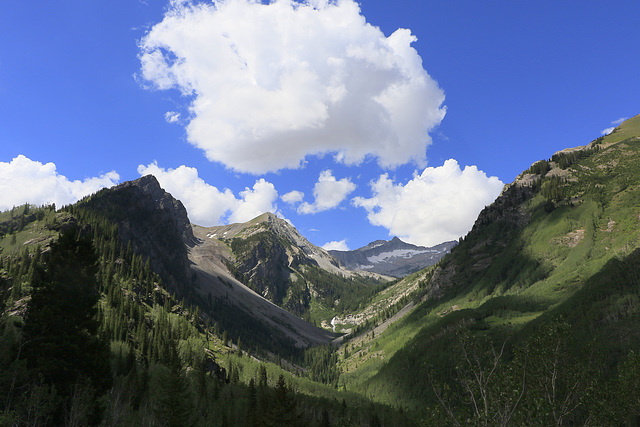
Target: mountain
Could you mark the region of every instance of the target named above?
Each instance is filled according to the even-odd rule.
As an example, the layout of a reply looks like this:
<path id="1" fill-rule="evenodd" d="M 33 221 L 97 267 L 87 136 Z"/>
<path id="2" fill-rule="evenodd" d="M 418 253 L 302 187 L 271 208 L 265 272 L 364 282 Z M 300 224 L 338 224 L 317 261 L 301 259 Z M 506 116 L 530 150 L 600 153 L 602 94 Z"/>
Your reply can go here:
<path id="1" fill-rule="evenodd" d="M 333 316 L 351 310 L 383 288 L 390 279 L 371 273 L 354 272 L 341 267 L 335 258 L 303 237 L 292 225 L 268 212 L 246 223 L 212 227 L 203 227 L 191 224 L 182 203 L 163 190 L 155 178 L 150 175 L 99 192 L 77 204 L 83 211 L 116 225 L 119 239 L 131 252 L 149 260 L 151 269 L 163 279 L 171 291 L 201 308 L 203 312 L 237 335 L 243 335 L 247 343 L 281 349 L 285 342 L 292 349 L 327 343 L 335 337 L 330 333 L 309 323 L 327 324 Z M 270 339 L 260 338 L 257 333 L 261 330 Z"/>
<path id="2" fill-rule="evenodd" d="M 150 175 L 101 191 L 78 204 L 83 210 L 117 225 L 118 236 L 124 245 L 130 245 L 133 253 L 150 260 L 151 269 L 161 276 L 171 290 L 191 303 L 200 306 L 203 312 L 238 336 L 245 336 L 245 344 L 259 344 L 268 349 L 282 348 L 284 344 L 292 349 L 327 343 L 334 337 L 331 333 L 312 325 L 278 306 L 264 296 L 270 297 L 269 288 L 261 295 L 255 292 L 256 284 L 269 283 L 278 292 L 290 279 L 287 273 L 290 264 L 305 263 L 339 271 L 331 262 L 338 264 L 325 252 L 314 247 L 297 233 L 289 224 L 270 215 L 265 215 L 249 223 L 208 229 L 190 224 L 184 205 L 161 188 L 155 177 Z M 268 250 L 253 252 L 254 247 L 230 251 L 244 239 L 249 239 L 259 247 L 269 242 Z M 233 240 L 231 247 L 210 235 L 216 232 Z M 281 234 L 262 234 L 260 226 L 264 221 L 273 226 L 268 228 Z M 244 262 L 234 268 L 235 276 L 228 268 L 234 266 L 233 260 L 244 256 Z M 239 270 L 246 274 L 241 281 Z M 290 260 L 286 250 L 291 253 Z"/>
<path id="3" fill-rule="evenodd" d="M 341 265 L 350 270 L 362 270 L 395 277 L 403 277 L 435 264 L 458 243 L 454 241 L 447 242 L 431 247 L 416 246 L 405 242 L 395 237 L 389 241 L 377 240 L 361 248 L 350 251 L 342 251 L 332 250 L 328 252 L 340 261 Z"/>
<path id="4" fill-rule="evenodd" d="M 407 408 L 432 407 L 432 424 L 462 424 L 492 419 L 489 424 L 513 423 L 517 425 L 552 424 L 625 424 L 625 416 L 603 409 L 598 401 L 624 400 L 621 389 L 640 391 L 636 354 L 640 349 L 640 171 L 640 115 L 621 124 L 614 132 L 583 146 L 563 150 L 532 165 L 505 188 L 496 201 L 481 212 L 471 231 L 438 265 L 401 281 L 419 281 L 421 285 L 403 314 L 381 334 L 364 331 L 341 349 L 341 384 L 348 389 L 364 390 L 374 400 L 387 403 L 400 402 Z M 483 412 L 465 403 L 479 398 L 483 403 Z M 544 394 L 555 387 L 557 395 Z"/>
<path id="5" fill-rule="evenodd" d="M 183 204 L 161 188 L 156 178 L 150 175 L 132 181 L 126 182 L 109 189 L 104 189 L 77 204 L 84 212 L 116 225 L 119 239 L 125 247 L 130 246 L 132 252 L 140 255 L 149 260 L 153 270 L 160 275 L 171 290 L 179 292 L 185 296 L 191 295 L 192 289 L 190 285 L 192 279 L 189 271 L 190 265 L 186 248 L 194 245 L 195 240 L 187 214 Z"/>
<path id="6" fill-rule="evenodd" d="M 365 397 L 336 390 L 335 352 L 326 343 L 335 336 L 283 310 L 244 286 L 224 269 L 206 265 L 218 256 L 208 242 L 226 243 L 191 233 L 201 230 L 188 224 L 182 205 L 159 187 L 155 179 L 147 177 L 98 193 L 57 211 L 54 206 L 40 207 L 25 205 L 0 214 L 0 425 L 96 425 L 106 423 L 117 425 L 217 425 L 222 417 L 232 425 L 257 425 L 260 417 L 269 425 L 317 424 L 320 415 L 331 422 L 349 424 L 350 420 L 395 419 L 403 425 L 414 425 L 410 418 L 394 409 L 368 402 Z"/>
<path id="7" fill-rule="evenodd" d="M 312 244 L 289 223 L 270 213 L 266 213 L 246 223 L 209 227 L 194 226 L 193 231 L 199 242 L 190 251 L 192 261 L 198 270 L 205 271 L 210 275 L 237 280 L 264 298 L 298 316 L 314 322 L 328 322 L 335 314 L 350 310 L 384 287 L 389 279 L 373 273 L 356 272 L 343 268 L 335 258 L 323 249 Z"/>

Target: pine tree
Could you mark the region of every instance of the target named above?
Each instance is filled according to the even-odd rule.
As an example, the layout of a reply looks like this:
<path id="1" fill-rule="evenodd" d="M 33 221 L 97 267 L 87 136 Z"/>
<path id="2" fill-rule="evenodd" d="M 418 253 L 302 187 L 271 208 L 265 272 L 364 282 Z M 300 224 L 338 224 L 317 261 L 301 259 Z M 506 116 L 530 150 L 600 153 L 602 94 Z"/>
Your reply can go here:
<path id="1" fill-rule="evenodd" d="M 23 353 L 29 367 L 48 384 L 52 384 L 61 396 L 73 396 L 74 386 L 85 380 L 89 380 L 89 388 L 100 394 L 108 388 L 110 383 L 109 350 L 107 344 L 98 335 L 97 307 L 98 297 L 96 280 L 97 266 L 97 258 L 90 238 L 78 235 L 76 229 L 69 229 L 61 234 L 57 242 L 51 246 L 49 258 L 39 283 L 35 286 L 25 320 L 24 328 L 25 344 Z"/>
<path id="2" fill-rule="evenodd" d="M 248 406 L 248 425 L 251 427 L 258 426 L 257 415 L 257 397 L 256 386 L 254 378 L 251 378 L 249 383 L 248 400 L 249 401 Z"/>
<path id="3" fill-rule="evenodd" d="M 182 370 L 182 366 L 175 341 L 169 339 L 169 350 L 170 354 L 169 359 L 168 366 L 160 366 L 160 371 L 158 375 L 155 390 L 155 402 L 154 407 L 157 419 L 163 424 L 171 427 L 175 426 L 178 427 L 187 425 L 191 425 L 191 421 L 192 409 L 188 381 Z"/>
<path id="4" fill-rule="evenodd" d="M 293 426 L 300 425 L 296 411 L 296 403 L 294 398 L 286 384 L 283 374 L 280 374 L 274 393 L 270 413 L 267 422 L 268 425 L 281 426 Z"/>

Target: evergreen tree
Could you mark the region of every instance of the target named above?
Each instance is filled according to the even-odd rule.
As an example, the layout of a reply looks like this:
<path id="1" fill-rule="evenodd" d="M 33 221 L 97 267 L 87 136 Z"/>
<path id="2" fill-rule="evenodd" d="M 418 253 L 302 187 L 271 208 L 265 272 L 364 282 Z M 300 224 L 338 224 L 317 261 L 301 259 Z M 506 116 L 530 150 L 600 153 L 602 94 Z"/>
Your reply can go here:
<path id="1" fill-rule="evenodd" d="M 296 411 L 296 400 L 287 386 L 283 375 L 280 373 L 273 396 L 269 419 L 267 421 L 267 425 L 282 426 L 294 426 L 299 425 L 299 420 Z"/>
<path id="2" fill-rule="evenodd" d="M 192 414 L 191 399 L 188 381 L 183 371 L 175 340 L 169 340 L 169 351 L 170 353 L 168 366 L 159 365 L 155 385 L 153 392 L 154 398 L 154 411 L 159 422 L 163 425 L 180 427 L 187 426 L 192 424 L 191 416 Z"/>
<path id="3" fill-rule="evenodd" d="M 24 325 L 25 342 L 23 356 L 34 374 L 42 377 L 46 384 L 53 385 L 58 394 L 64 398 L 71 398 L 77 391 L 77 384 L 87 384 L 84 390 L 91 390 L 99 395 L 109 387 L 110 375 L 108 346 L 97 334 L 99 325 L 96 317 L 98 297 L 96 281 L 97 259 L 91 240 L 87 237 L 78 235 L 77 229 L 70 229 L 61 234 L 57 242 L 52 245 L 48 261 L 44 270 L 40 272 L 40 279 L 34 288 Z M 62 413 L 58 409 L 58 422 Z"/>

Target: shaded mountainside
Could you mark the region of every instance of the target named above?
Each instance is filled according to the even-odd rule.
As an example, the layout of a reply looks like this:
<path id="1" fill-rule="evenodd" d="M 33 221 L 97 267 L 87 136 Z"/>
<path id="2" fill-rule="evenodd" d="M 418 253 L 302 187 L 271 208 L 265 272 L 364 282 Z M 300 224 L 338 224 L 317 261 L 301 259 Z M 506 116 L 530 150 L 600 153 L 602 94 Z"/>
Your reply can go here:
<path id="1" fill-rule="evenodd" d="M 395 277 L 403 277 L 435 264 L 450 251 L 458 243 L 455 241 L 447 242 L 431 247 L 418 246 L 404 242 L 395 236 L 394 238 L 388 241 L 382 240 L 375 241 L 361 248 L 350 251 L 344 251 L 330 250 L 330 254 L 339 260 L 344 267 L 351 270 L 362 270 Z"/>
<path id="2" fill-rule="evenodd" d="M 441 380 L 466 397 L 479 389 L 457 389 L 468 381 L 464 374 L 498 366 L 502 382 L 509 376 L 530 371 L 517 411 L 496 395 L 490 405 L 504 405 L 525 424 L 533 422 L 535 414 L 529 411 L 543 392 L 543 370 L 539 373 L 540 383 L 533 384 L 536 360 L 573 366 L 562 371 L 558 381 L 575 381 L 575 390 L 563 389 L 563 396 L 573 409 L 563 415 L 565 423 L 583 423 L 594 415 L 589 387 L 605 388 L 620 380 L 616 376 L 630 351 L 640 351 L 640 171 L 640 115 L 621 124 L 611 135 L 599 138 L 585 146 L 558 152 L 549 159 L 535 163 L 504 190 L 495 202 L 483 210 L 469 234 L 439 263 L 426 283 L 418 306 L 381 335 L 340 351 L 346 356 L 342 368 L 352 371 L 340 379 L 347 388 L 360 389 L 376 400 L 387 402 L 401 401 L 408 408 L 428 407 L 439 408 L 444 419 L 482 419 L 485 415 L 475 413 L 460 399 L 436 393 Z M 561 409 L 546 402 L 547 414 L 537 413 L 539 422 L 559 422 L 551 417 L 562 413 Z M 535 353 L 547 349 L 549 336 L 556 340 L 563 354 Z M 479 357 L 471 366 L 465 356 Z M 640 380 L 634 387 L 635 394 L 640 390 Z M 521 386 L 501 384 L 522 391 Z M 588 368 L 598 366 L 597 374 Z M 533 358 L 521 359 L 528 353 Z"/>
<path id="3" fill-rule="evenodd" d="M 200 307 L 205 314 L 236 336 L 243 336 L 247 344 L 263 347 L 272 351 L 285 348 L 295 349 L 329 342 L 334 335 L 307 322 L 327 323 L 334 315 L 353 308 L 385 287 L 388 279 L 370 274 L 359 274 L 340 268 L 337 260 L 302 237 L 293 226 L 271 214 L 265 214 L 247 223 L 207 228 L 191 225 L 182 203 L 163 190 L 153 176 L 146 176 L 99 192 L 71 208 L 72 212 L 86 212 L 116 226 L 118 237 L 127 250 L 149 261 L 151 269 L 158 274 L 176 296 Z"/>
<path id="4" fill-rule="evenodd" d="M 77 208 L 83 209 L 106 221 L 117 225 L 118 236 L 126 248 L 131 245 L 131 250 L 149 260 L 153 270 L 160 275 L 171 290 L 178 291 L 184 296 L 188 296 L 191 292 L 192 277 L 189 272 L 189 263 L 186 247 L 194 245 L 195 241 L 187 215 L 186 210 L 181 202 L 162 189 L 154 176 L 148 175 L 137 180 L 124 183 L 109 189 L 104 189 L 77 204 Z"/>
<path id="5" fill-rule="evenodd" d="M 333 338 L 332 334 L 308 323 L 266 300 L 249 289 L 231 275 L 223 258 L 219 258 L 220 252 L 207 247 L 205 238 L 196 238 L 183 204 L 161 188 L 155 177 L 149 175 L 134 181 L 124 183 L 110 189 L 103 190 L 81 202 L 71 210 L 80 212 L 85 211 L 103 220 L 117 225 L 117 233 L 124 246 L 150 263 L 151 269 L 158 274 L 176 296 L 200 307 L 203 313 L 236 337 L 243 337 L 246 345 L 264 348 L 275 352 L 277 348 L 287 354 L 299 348 L 326 343 Z"/>

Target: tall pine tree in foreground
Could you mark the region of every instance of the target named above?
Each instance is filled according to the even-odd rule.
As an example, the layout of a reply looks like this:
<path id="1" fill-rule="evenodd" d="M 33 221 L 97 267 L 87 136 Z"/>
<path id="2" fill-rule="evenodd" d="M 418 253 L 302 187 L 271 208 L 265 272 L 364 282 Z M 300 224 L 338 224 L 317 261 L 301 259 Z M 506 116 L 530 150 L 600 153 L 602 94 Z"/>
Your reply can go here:
<path id="1" fill-rule="evenodd" d="M 90 237 L 81 235 L 73 228 L 62 233 L 56 243 L 52 244 L 50 253 L 44 269 L 38 272 L 40 276 L 32 295 L 24 325 L 24 357 L 38 381 L 55 388 L 55 393 L 58 397 L 58 404 L 54 415 L 55 421 L 62 421 L 63 417 L 69 422 L 69 417 L 83 417 L 73 411 L 83 410 L 86 418 L 96 414 L 95 403 L 91 409 L 78 403 L 92 400 L 108 389 L 110 380 L 109 353 L 108 344 L 97 335 L 99 323 L 96 317 L 99 296 L 96 275 L 98 270 L 97 257 Z"/>

